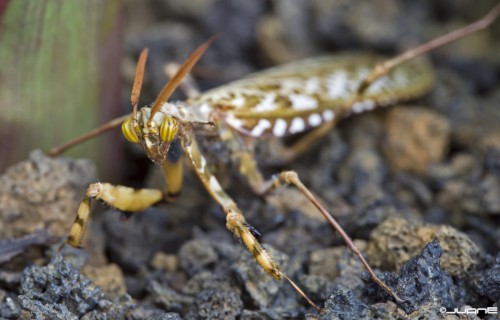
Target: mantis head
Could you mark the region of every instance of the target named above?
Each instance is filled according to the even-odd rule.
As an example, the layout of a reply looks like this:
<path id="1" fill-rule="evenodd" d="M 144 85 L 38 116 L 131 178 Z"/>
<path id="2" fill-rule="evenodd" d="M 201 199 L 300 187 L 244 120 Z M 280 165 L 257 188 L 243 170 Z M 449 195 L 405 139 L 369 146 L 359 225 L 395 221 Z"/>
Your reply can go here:
<path id="1" fill-rule="evenodd" d="M 148 51 L 146 48 L 142 51 L 138 62 L 134 84 L 131 97 L 131 101 L 133 108 L 133 116 L 124 121 L 122 125 L 122 132 L 126 139 L 133 143 L 141 143 L 146 153 L 151 160 L 156 163 L 160 163 L 164 161 L 170 146 L 181 130 L 178 129 L 183 125 L 182 120 L 174 115 L 158 112 L 181 82 L 208 48 L 215 37 L 212 37 L 196 49 L 188 58 L 162 90 L 151 107 L 144 107 L 137 111 L 138 103 Z"/>

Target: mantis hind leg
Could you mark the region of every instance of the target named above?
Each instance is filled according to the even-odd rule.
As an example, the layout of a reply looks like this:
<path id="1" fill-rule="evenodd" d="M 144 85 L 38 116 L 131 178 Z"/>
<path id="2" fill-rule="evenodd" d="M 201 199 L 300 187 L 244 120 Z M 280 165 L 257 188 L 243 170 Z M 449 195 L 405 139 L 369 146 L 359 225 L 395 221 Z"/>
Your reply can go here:
<path id="1" fill-rule="evenodd" d="M 283 185 L 293 185 L 314 205 L 329 223 L 340 235 L 348 247 L 359 259 L 373 280 L 389 294 L 399 303 L 404 302 L 394 291 L 377 276 L 364 258 L 361 252 L 344 230 L 333 217 L 316 198 L 313 194 L 301 181 L 297 173 L 293 171 L 284 171 L 279 174 L 275 175 L 259 188 L 261 193 L 267 193 Z"/>
<path id="2" fill-rule="evenodd" d="M 377 276 L 364 258 L 361 252 L 344 230 L 328 211 L 324 207 L 317 198 L 302 182 L 296 172 L 292 171 L 284 171 L 279 174 L 275 175 L 265 182 L 251 153 L 247 151 L 240 151 L 234 155 L 235 159 L 238 163 L 240 172 L 248 181 L 256 193 L 264 195 L 284 185 L 294 185 L 324 217 L 328 222 L 340 235 L 349 248 L 358 258 L 365 267 L 372 279 L 399 303 L 404 302 L 394 291 Z"/>
<path id="3" fill-rule="evenodd" d="M 270 153 L 270 159 L 263 160 L 266 164 L 275 165 L 283 165 L 291 162 L 305 153 L 310 150 L 312 146 L 319 144 L 322 138 L 329 134 L 336 125 L 336 121 L 328 121 L 306 133 L 291 145 L 286 145 L 283 141 L 276 139 L 273 143 L 272 147 L 269 149 Z"/>

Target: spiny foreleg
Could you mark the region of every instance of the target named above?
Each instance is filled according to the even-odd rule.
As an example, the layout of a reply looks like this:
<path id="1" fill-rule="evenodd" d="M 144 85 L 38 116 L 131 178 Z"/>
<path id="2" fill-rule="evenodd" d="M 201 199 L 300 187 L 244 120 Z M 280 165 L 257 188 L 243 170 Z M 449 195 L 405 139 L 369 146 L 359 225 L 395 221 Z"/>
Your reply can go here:
<path id="1" fill-rule="evenodd" d="M 255 229 L 246 222 L 243 214 L 229 195 L 225 192 L 215 176 L 209 170 L 207 166 L 207 161 L 201 153 L 194 137 L 192 136 L 183 137 L 182 145 L 186 154 L 190 160 L 196 173 L 211 196 L 222 208 L 226 216 L 226 228 L 231 231 L 235 237 L 240 239 L 246 247 L 254 256 L 258 263 L 263 269 L 268 274 L 279 280 L 283 278 L 287 280 L 298 293 L 312 306 L 320 313 L 321 308 L 316 305 L 291 279 L 282 272 L 279 266 L 272 257 L 262 246 L 257 239 Z"/>
<path id="2" fill-rule="evenodd" d="M 76 218 L 73 224 L 66 242 L 73 247 L 80 247 L 84 235 L 91 215 L 91 199 L 101 200 L 110 206 L 121 211 L 137 212 L 142 211 L 163 199 L 163 192 L 157 189 L 135 189 L 119 185 L 114 185 L 107 183 L 102 183 L 98 182 L 90 185 L 87 190 L 84 198 L 79 206 Z"/>

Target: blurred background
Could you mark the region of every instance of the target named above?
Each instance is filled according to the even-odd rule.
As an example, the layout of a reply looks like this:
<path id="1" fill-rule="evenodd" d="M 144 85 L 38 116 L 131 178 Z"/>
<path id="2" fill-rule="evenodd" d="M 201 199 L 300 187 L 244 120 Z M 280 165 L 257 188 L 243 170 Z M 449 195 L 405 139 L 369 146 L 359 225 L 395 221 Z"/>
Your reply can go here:
<path id="1" fill-rule="evenodd" d="M 121 89 L 122 85 L 121 69 L 123 54 L 123 21 L 124 4 L 120 1 L 15 1 L 1 0 L 0 5 L 0 17 L 1 21 L 0 38 L 0 172 L 12 164 L 26 158 L 30 150 L 36 149 L 46 150 L 92 128 L 101 123 L 122 113 Z M 93 141 L 79 147 L 72 155 L 85 156 L 97 160 L 116 153 L 116 144 L 109 143 L 106 148 L 109 154 L 98 148 L 99 144 Z"/>
<path id="2" fill-rule="evenodd" d="M 36 148 L 46 150 L 130 110 L 129 97 L 137 55 L 143 47 L 150 47 L 150 52 L 141 104 L 150 103 L 167 80 L 162 70 L 166 62 L 181 62 L 199 44 L 212 35 L 223 32 L 193 72 L 204 89 L 235 79 L 256 70 L 308 56 L 345 50 L 367 50 L 393 54 L 482 17 L 497 1 L 406 1 L 386 0 L 366 1 L 302 0 L 197 0 L 193 1 L 155 0 L 140 1 L 114 0 L 65 1 L 61 0 L 0 0 L 0 173 L 12 164 L 26 158 L 29 151 Z M 432 58 L 466 76 L 477 93 L 488 94 L 498 87 L 499 65 L 498 22 L 490 29 L 434 52 Z M 115 177 L 123 170 L 123 140 L 116 130 L 98 139 L 84 144 L 66 154 L 73 156 L 87 157 L 97 161 L 101 177 L 107 179 Z M 173 99 L 183 99 L 178 92 Z"/>

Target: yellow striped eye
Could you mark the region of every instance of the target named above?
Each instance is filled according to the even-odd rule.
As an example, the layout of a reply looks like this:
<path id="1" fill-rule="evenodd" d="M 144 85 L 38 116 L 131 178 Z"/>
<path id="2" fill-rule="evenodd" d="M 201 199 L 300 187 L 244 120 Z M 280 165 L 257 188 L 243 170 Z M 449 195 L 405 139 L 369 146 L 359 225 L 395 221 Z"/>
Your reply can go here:
<path id="1" fill-rule="evenodd" d="M 172 117 L 169 116 L 165 117 L 160 126 L 160 137 L 163 141 L 167 142 L 171 142 L 175 137 L 178 131 L 178 126 L 177 121 Z"/>
<path id="2" fill-rule="evenodd" d="M 129 141 L 133 143 L 137 143 L 139 142 L 139 138 L 137 134 L 132 127 L 132 118 L 130 118 L 123 122 L 122 127 L 122 132 L 125 138 Z"/>

